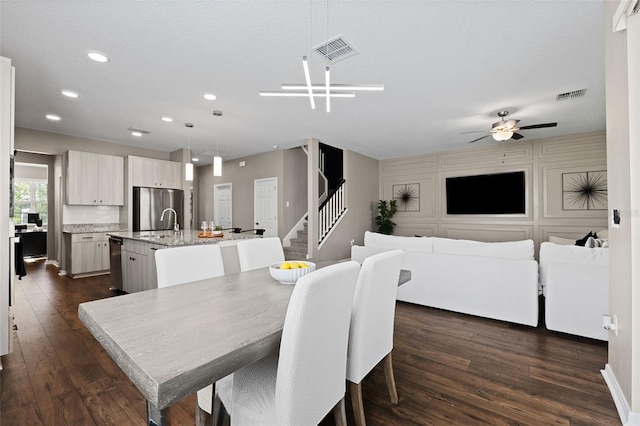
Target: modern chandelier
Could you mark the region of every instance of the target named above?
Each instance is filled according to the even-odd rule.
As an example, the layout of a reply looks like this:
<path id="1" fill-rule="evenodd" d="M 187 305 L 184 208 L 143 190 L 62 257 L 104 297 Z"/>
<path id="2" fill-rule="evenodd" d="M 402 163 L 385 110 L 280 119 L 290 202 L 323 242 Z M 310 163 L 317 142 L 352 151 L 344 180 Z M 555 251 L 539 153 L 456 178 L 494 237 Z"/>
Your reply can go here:
<path id="1" fill-rule="evenodd" d="M 325 84 L 312 84 L 311 81 L 307 57 L 303 56 L 302 61 L 305 78 L 305 83 L 283 83 L 281 86 L 282 91 L 260 91 L 258 95 L 268 97 L 308 97 L 310 102 L 311 108 L 315 109 L 315 97 L 322 97 L 326 99 L 326 111 L 330 113 L 331 103 L 331 98 L 355 98 L 355 91 L 384 91 L 384 84 L 331 84 L 330 69 L 329 65 L 325 67 Z"/>

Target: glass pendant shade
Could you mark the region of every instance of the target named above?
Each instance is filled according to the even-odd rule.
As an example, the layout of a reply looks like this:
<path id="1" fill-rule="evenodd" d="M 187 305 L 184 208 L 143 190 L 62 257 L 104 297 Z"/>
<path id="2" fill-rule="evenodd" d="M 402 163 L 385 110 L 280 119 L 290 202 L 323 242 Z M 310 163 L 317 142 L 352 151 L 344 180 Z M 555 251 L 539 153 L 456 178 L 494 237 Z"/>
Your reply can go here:
<path id="1" fill-rule="evenodd" d="M 213 175 L 217 177 L 223 176 L 222 175 L 222 158 L 219 156 L 215 156 L 213 159 Z"/>
<path id="2" fill-rule="evenodd" d="M 189 162 L 185 164 L 185 180 L 188 181 L 193 181 L 194 175 L 194 168 L 193 163 Z"/>

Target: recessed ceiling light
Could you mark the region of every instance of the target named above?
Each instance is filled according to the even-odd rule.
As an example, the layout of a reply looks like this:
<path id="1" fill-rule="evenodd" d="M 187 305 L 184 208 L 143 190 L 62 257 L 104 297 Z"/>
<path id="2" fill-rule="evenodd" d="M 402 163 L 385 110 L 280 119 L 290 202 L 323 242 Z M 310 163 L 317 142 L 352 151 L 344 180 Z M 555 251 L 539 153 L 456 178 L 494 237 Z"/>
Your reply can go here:
<path id="1" fill-rule="evenodd" d="M 52 121 L 60 121 L 61 119 L 61 117 L 57 115 L 53 114 L 48 114 L 47 113 L 46 118 Z"/>
<path id="2" fill-rule="evenodd" d="M 279 146 L 277 145 L 273 145 L 272 149 L 273 148 L 275 150 L 279 149 Z"/>
<path id="3" fill-rule="evenodd" d="M 199 160 L 199 158 L 197 157 L 192 157 L 192 162 L 198 162 Z"/>
<path id="4" fill-rule="evenodd" d="M 138 131 L 133 131 L 132 130 L 131 135 L 137 137 L 141 137 L 142 135 L 142 133 Z"/>
<path id="5" fill-rule="evenodd" d="M 215 100 L 218 98 L 213 94 L 209 93 L 205 93 L 207 94 L 204 94 L 204 98 L 208 100 Z"/>
<path id="6" fill-rule="evenodd" d="M 162 121 L 169 122 L 173 122 L 173 119 L 170 117 L 165 117 L 167 116 L 163 117 L 162 118 L 161 117 Z"/>
<path id="7" fill-rule="evenodd" d="M 79 97 L 78 93 L 74 92 L 75 91 L 66 90 L 62 90 L 61 92 L 64 96 L 72 98 L 77 98 Z"/>
<path id="8" fill-rule="evenodd" d="M 88 54 L 89 58 L 97 62 L 104 63 L 109 62 L 109 58 L 105 55 L 99 52 L 95 51 L 89 51 Z"/>

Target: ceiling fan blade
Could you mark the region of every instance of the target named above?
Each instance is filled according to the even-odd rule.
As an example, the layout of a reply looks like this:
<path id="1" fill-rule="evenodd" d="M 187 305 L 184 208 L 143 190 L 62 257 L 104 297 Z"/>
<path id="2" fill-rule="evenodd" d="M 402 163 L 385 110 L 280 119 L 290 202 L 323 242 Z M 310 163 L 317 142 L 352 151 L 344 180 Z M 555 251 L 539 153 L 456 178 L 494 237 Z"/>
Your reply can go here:
<path id="1" fill-rule="evenodd" d="M 556 127 L 557 125 L 557 123 L 542 123 L 544 124 L 540 124 L 525 126 L 520 127 L 520 130 L 532 129 L 545 128 L 552 127 Z"/>
<path id="2" fill-rule="evenodd" d="M 460 134 L 478 133 L 489 133 L 489 131 L 484 131 L 485 130 L 481 131 L 472 131 L 460 132 Z"/>
<path id="3" fill-rule="evenodd" d="M 524 136 L 518 133 L 513 133 L 512 137 L 511 138 L 511 139 L 518 140 L 523 138 Z"/>
<path id="4" fill-rule="evenodd" d="M 484 136 L 483 136 L 474 140 L 473 140 L 468 143 L 473 143 L 483 139 L 491 135 L 486 135 Z"/>

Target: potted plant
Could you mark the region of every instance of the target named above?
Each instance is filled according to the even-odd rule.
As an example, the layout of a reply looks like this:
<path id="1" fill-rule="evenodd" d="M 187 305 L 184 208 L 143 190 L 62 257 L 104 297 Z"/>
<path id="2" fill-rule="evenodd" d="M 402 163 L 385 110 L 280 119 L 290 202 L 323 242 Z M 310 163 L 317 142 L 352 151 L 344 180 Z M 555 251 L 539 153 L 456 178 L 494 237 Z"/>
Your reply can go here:
<path id="1" fill-rule="evenodd" d="M 385 200 L 379 200 L 378 209 L 379 214 L 376 216 L 375 220 L 378 227 L 378 232 L 384 234 L 392 235 L 395 225 L 396 225 L 391 219 L 397 210 L 396 200 L 392 200 L 388 202 Z"/>

